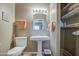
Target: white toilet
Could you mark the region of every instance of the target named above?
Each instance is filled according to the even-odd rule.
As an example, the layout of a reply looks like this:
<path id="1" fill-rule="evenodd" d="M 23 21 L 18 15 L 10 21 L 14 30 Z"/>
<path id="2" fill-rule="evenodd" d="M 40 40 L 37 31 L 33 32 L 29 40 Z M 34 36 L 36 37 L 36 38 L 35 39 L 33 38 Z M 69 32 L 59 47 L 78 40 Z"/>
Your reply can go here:
<path id="1" fill-rule="evenodd" d="M 16 47 L 13 48 L 8 51 L 8 55 L 11 56 L 17 56 L 21 55 L 21 54 L 23 51 L 27 46 L 27 37 L 16 37 Z"/>

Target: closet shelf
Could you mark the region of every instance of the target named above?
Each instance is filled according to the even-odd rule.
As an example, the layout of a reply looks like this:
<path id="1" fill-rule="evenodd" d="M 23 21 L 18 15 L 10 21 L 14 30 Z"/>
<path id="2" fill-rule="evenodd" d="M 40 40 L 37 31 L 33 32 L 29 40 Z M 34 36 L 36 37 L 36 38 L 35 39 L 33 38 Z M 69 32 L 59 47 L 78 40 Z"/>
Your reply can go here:
<path id="1" fill-rule="evenodd" d="M 73 24 L 66 25 L 65 27 L 62 28 L 76 28 L 74 29 L 78 28 L 79 30 L 79 23 L 75 23 Z"/>
<path id="2" fill-rule="evenodd" d="M 79 29 L 79 27 L 61 27 L 61 29 Z"/>
<path id="3" fill-rule="evenodd" d="M 70 6 L 74 4 L 70 3 L 69 3 L 62 9 L 64 10 Z"/>
<path id="4" fill-rule="evenodd" d="M 79 13 L 79 7 L 78 7 L 74 9 L 68 13 L 66 15 L 62 16 L 62 19 L 68 18 L 78 13 Z"/>

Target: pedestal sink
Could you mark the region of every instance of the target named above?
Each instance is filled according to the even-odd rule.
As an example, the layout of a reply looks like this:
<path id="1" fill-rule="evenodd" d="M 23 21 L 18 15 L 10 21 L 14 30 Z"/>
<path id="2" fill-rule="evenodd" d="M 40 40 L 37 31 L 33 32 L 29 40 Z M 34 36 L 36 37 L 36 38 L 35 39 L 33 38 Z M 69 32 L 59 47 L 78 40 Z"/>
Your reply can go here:
<path id="1" fill-rule="evenodd" d="M 42 41 L 44 41 L 49 40 L 49 36 L 33 36 L 29 37 L 32 39 L 29 40 L 36 41 L 38 45 L 38 47 L 37 50 L 38 48 L 37 54 L 38 56 L 42 56 Z"/>

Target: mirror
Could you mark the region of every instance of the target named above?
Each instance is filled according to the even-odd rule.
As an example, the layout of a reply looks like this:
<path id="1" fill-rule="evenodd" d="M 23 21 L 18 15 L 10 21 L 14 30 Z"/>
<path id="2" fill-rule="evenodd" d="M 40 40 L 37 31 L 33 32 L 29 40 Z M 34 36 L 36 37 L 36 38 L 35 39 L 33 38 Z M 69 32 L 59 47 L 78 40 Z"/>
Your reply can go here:
<path id="1" fill-rule="evenodd" d="M 44 24 L 44 20 L 42 19 L 34 19 L 32 24 L 33 26 L 33 30 L 43 30 Z"/>

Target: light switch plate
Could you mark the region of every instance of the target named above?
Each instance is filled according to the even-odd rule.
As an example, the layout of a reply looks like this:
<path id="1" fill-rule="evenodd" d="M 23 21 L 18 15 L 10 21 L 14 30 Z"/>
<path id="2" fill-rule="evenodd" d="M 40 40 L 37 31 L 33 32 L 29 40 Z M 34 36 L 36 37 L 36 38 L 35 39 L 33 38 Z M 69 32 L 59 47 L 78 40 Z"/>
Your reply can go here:
<path id="1" fill-rule="evenodd" d="M 0 9 L 0 20 L 2 20 L 2 11 Z"/>

